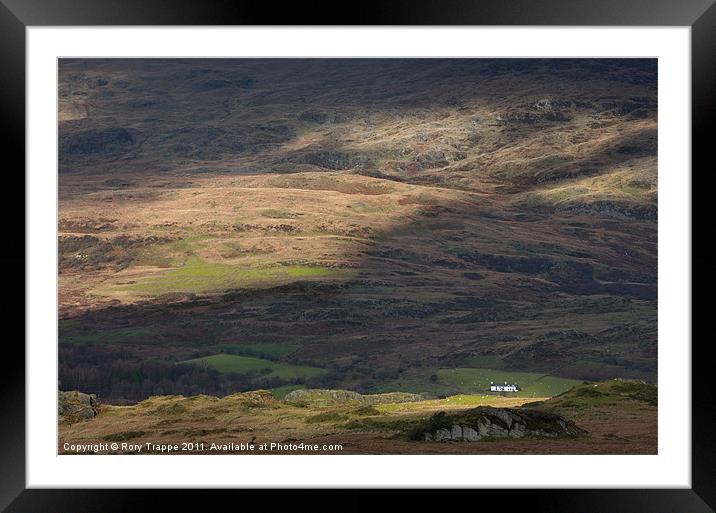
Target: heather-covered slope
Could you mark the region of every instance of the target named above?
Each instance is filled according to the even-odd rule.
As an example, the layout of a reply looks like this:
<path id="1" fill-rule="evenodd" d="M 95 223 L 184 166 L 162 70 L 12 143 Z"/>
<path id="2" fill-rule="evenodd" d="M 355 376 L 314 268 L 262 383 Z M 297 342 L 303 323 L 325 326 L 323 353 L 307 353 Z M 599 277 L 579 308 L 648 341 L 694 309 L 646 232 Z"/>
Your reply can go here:
<path id="1" fill-rule="evenodd" d="M 346 388 L 362 391 L 399 391 L 440 395 L 481 392 L 485 376 L 515 377 L 557 394 L 581 379 L 656 378 L 657 261 L 656 60 L 114 60 L 61 60 L 59 100 L 59 165 L 60 379 L 63 389 L 80 389 L 112 402 L 135 401 L 157 394 L 225 394 L 259 388 Z"/>

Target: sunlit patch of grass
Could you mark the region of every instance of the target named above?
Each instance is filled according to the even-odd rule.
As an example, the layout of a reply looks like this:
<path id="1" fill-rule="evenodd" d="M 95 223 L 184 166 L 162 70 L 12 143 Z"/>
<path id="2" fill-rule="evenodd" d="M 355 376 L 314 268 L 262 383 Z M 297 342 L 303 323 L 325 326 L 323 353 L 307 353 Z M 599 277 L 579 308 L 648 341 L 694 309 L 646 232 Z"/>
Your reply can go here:
<path id="1" fill-rule="evenodd" d="M 477 368 L 459 368 L 455 369 L 439 369 L 436 374 L 439 382 L 454 386 L 464 392 L 473 392 L 488 391 L 491 382 L 502 383 L 506 381 L 510 383 L 516 383 L 520 388 L 519 392 L 507 394 L 523 397 L 551 397 L 564 392 L 581 383 L 581 381 L 535 373 L 507 371 Z"/>
<path id="2" fill-rule="evenodd" d="M 206 242 L 214 237 L 207 235 L 194 235 L 174 241 L 166 243 L 152 245 L 141 250 L 133 260 L 133 265 L 163 267 L 170 267 L 181 265 L 189 259 L 196 255 L 197 250 L 201 249 L 206 246 Z"/>
<path id="3" fill-rule="evenodd" d="M 123 292 L 136 293 L 140 295 L 157 295 L 180 292 L 187 293 L 209 293 L 235 289 L 268 286 L 273 286 L 294 281 L 298 279 L 339 275 L 342 271 L 327 268 L 298 265 L 278 266 L 258 268 L 239 267 L 222 263 L 208 262 L 196 257 L 191 257 L 182 266 L 170 270 L 160 276 L 145 278 L 131 284 L 115 286 L 108 292 Z"/>
<path id="4" fill-rule="evenodd" d="M 639 401 L 655 408 L 658 403 L 658 390 L 656 385 L 641 381 L 614 379 L 592 383 L 585 382 L 549 400 L 527 403 L 525 407 L 567 409 L 574 410 L 613 405 L 627 401 Z"/>
<path id="5" fill-rule="evenodd" d="M 600 176 L 583 178 L 545 187 L 528 193 L 524 198 L 525 203 L 529 205 L 536 205 L 543 204 L 556 205 L 576 203 L 586 203 L 603 200 L 620 201 L 627 201 L 641 203 L 651 203 L 656 201 L 657 187 L 655 177 L 646 172 L 629 169 L 618 169 Z"/>
<path id="6" fill-rule="evenodd" d="M 550 397 L 561 393 L 582 382 L 574 380 L 547 375 L 540 373 L 518 372 L 492 369 L 463 367 L 451 369 L 427 369 L 416 372 L 407 373 L 396 379 L 381 383 L 372 387 L 371 392 L 399 391 L 440 395 L 473 394 L 489 394 L 490 382 L 501 383 L 505 381 L 517 384 L 521 389 L 517 392 L 505 393 L 510 397 Z"/>
<path id="7" fill-rule="evenodd" d="M 265 182 L 269 187 L 302 189 L 309 190 L 323 190 L 336 192 L 345 194 L 372 195 L 389 194 L 395 190 L 395 186 L 382 180 L 348 176 L 337 173 L 325 173 L 297 173 L 287 176 L 273 177 Z"/>
<path id="8" fill-rule="evenodd" d="M 480 406 L 511 407 L 517 407 L 528 400 L 524 398 L 508 397 L 482 394 L 474 395 L 468 395 L 462 394 L 440 399 L 432 399 L 423 401 L 379 404 L 374 407 L 381 413 L 405 413 L 431 411 L 442 409 L 449 409 L 472 408 Z"/>

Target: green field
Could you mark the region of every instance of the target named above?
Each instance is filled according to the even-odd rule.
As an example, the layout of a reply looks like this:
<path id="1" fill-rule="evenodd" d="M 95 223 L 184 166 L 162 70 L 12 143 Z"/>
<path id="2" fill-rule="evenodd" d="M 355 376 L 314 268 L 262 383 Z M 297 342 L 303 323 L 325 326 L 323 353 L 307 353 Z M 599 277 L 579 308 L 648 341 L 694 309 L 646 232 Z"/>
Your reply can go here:
<path id="1" fill-rule="evenodd" d="M 252 372 L 265 372 L 265 377 L 278 377 L 286 380 L 301 378 L 308 378 L 318 376 L 326 372 L 322 369 L 314 367 L 288 364 L 252 357 L 229 354 L 218 354 L 184 361 L 185 364 L 191 364 L 204 365 L 223 373 L 233 373 L 244 374 Z"/>
<path id="2" fill-rule="evenodd" d="M 400 392 L 421 393 L 436 396 L 444 396 L 453 395 L 460 393 L 455 387 L 445 384 L 429 381 L 430 372 L 423 374 L 407 373 L 396 379 L 385 381 L 370 387 L 368 391 L 372 394 L 394 392 Z"/>
<path id="3" fill-rule="evenodd" d="M 277 387 L 273 388 L 270 390 L 273 396 L 281 401 L 289 393 L 293 391 L 305 388 L 305 385 L 283 385 L 285 386 Z"/>
<path id="4" fill-rule="evenodd" d="M 400 391 L 418 393 L 428 393 L 438 395 L 471 394 L 488 393 L 491 380 L 497 383 L 506 381 L 517 384 L 521 390 L 515 393 L 505 393 L 509 396 L 524 397 L 550 397 L 560 394 L 581 383 L 581 381 L 547 375 L 539 373 L 518 372 L 479 368 L 457 368 L 453 369 L 435 369 L 412 374 L 372 387 L 371 392 Z"/>
<path id="5" fill-rule="evenodd" d="M 297 351 L 302 346 L 297 343 L 252 343 L 248 344 L 228 344 L 220 346 L 224 352 L 232 354 L 242 354 L 267 358 L 283 358 Z"/>
<path id="6" fill-rule="evenodd" d="M 146 247 L 139 251 L 133 262 L 134 265 L 162 267 L 175 267 L 181 265 L 189 259 L 196 256 L 196 251 L 205 247 L 207 242 L 213 238 L 211 235 L 191 235 L 181 239 L 162 244 L 157 244 Z"/>
<path id="7" fill-rule="evenodd" d="M 293 281 L 298 278 L 326 276 L 340 272 L 335 270 L 326 268 L 294 265 L 286 266 L 277 266 L 262 268 L 249 268 L 205 261 L 195 257 L 188 259 L 184 265 L 170 270 L 160 276 L 142 279 L 136 283 L 113 287 L 109 292 L 124 292 L 154 295 L 180 292 L 187 293 L 208 293 L 248 287 L 263 286 L 272 286 Z"/>

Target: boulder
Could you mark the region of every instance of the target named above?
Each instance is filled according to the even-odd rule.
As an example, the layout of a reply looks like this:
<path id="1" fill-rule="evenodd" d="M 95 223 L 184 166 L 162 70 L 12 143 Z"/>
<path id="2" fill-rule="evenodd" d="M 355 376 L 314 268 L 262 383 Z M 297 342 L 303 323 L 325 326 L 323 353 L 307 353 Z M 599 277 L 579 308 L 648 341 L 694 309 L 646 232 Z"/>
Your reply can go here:
<path id="1" fill-rule="evenodd" d="M 417 440 L 436 441 L 467 441 L 472 442 L 492 438 L 520 438 L 524 437 L 545 438 L 572 437 L 586 435 L 585 431 L 558 414 L 536 410 L 483 407 L 479 407 L 462 413 L 449 415 L 444 412 L 440 412 L 434 415 L 426 422 L 411 432 L 410 437 Z"/>
<path id="2" fill-rule="evenodd" d="M 77 391 L 58 391 L 58 413 L 60 421 L 71 423 L 94 418 L 99 412 L 100 403 L 95 394 L 88 394 Z"/>
<path id="3" fill-rule="evenodd" d="M 464 426 L 462 429 L 462 438 L 467 441 L 475 441 L 479 440 L 480 436 L 479 433 L 472 428 L 468 426 Z"/>
<path id="4" fill-rule="evenodd" d="M 451 431 L 448 429 L 440 429 L 436 431 L 434 438 L 435 441 L 448 441 L 453 439 Z"/>

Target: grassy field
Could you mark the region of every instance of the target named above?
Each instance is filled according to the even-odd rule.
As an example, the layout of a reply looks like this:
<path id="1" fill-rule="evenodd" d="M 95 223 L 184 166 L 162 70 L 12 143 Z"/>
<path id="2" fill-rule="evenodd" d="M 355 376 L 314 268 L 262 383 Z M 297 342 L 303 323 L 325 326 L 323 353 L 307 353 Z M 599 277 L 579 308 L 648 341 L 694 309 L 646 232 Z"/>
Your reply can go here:
<path id="1" fill-rule="evenodd" d="M 260 268 L 243 268 L 231 265 L 204 261 L 195 257 L 188 259 L 183 266 L 173 269 L 159 276 L 142 279 L 134 284 L 116 286 L 114 291 L 144 294 L 153 296 L 163 294 L 180 292 L 187 293 L 209 293 L 249 287 L 273 286 L 300 278 L 325 276 L 333 274 L 339 271 L 325 268 L 295 265 Z"/>
<path id="2" fill-rule="evenodd" d="M 432 382 L 429 379 L 429 374 L 423 375 L 416 375 L 412 372 L 410 375 L 406 375 L 396 379 L 385 381 L 370 387 L 370 393 L 385 393 L 393 391 L 416 393 L 422 393 L 441 396 L 457 394 L 455 387 L 440 383 Z"/>
<path id="3" fill-rule="evenodd" d="M 213 238 L 209 235 L 200 235 L 192 234 L 168 243 L 153 245 L 142 249 L 134 259 L 133 264 L 139 266 L 171 267 L 180 266 L 189 259 L 196 256 L 196 252 L 205 247 L 206 243 Z"/>
<path id="4" fill-rule="evenodd" d="M 379 404 L 375 406 L 376 410 L 383 413 L 413 413 L 445 409 L 446 410 L 466 408 L 472 408 L 480 406 L 485 406 L 516 407 L 522 405 L 526 400 L 518 396 L 504 397 L 484 394 L 480 395 L 466 395 L 462 394 L 439 399 L 410 402 L 393 403 Z"/>
<path id="5" fill-rule="evenodd" d="M 278 377 L 284 379 L 308 378 L 321 375 L 325 372 L 323 369 L 307 366 L 287 364 L 259 358 L 229 354 L 218 354 L 184 361 L 181 363 L 190 364 L 205 365 L 223 373 L 236 373 L 243 374 L 253 372 L 266 372 L 266 377 Z"/>
<path id="6" fill-rule="evenodd" d="M 640 401 L 656 407 L 658 403 L 658 390 L 656 386 L 643 382 L 616 380 L 610 380 L 576 386 L 565 392 L 548 400 L 546 404 L 553 408 L 568 409 L 583 409 L 598 406 L 609 405 L 626 400 Z M 541 407 L 545 404 L 540 401 L 533 403 L 529 403 L 531 407 Z"/>
<path id="7" fill-rule="evenodd" d="M 579 381 L 535 373 L 519 372 L 474 368 L 459 368 L 455 369 L 441 369 L 437 370 L 438 381 L 466 391 L 471 390 L 477 391 L 489 389 L 490 382 L 500 383 L 505 381 L 518 384 L 521 390 L 514 395 L 522 397 L 549 397 L 563 393 L 581 382 Z"/>
<path id="8" fill-rule="evenodd" d="M 289 393 L 295 390 L 303 389 L 305 385 L 283 385 L 285 386 L 277 387 L 273 388 L 270 390 L 273 396 L 278 399 L 281 400 Z"/>
<path id="9" fill-rule="evenodd" d="M 501 383 L 505 381 L 518 384 L 520 391 L 507 395 L 519 397 L 549 397 L 557 395 L 580 383 L 582 381 L 556 377 L 538 373 L 518 372 L 479 368 L 457 368 L 455 369 L 438 369 L 431 371 L 423 371 L 412 374 L 374 386 L 370 391 L 375 392 L 400 391 L 418 393 L 430 393 L 438 395 L 467 394 L 482 394 L 489 393 L 490 381 Z"/>

